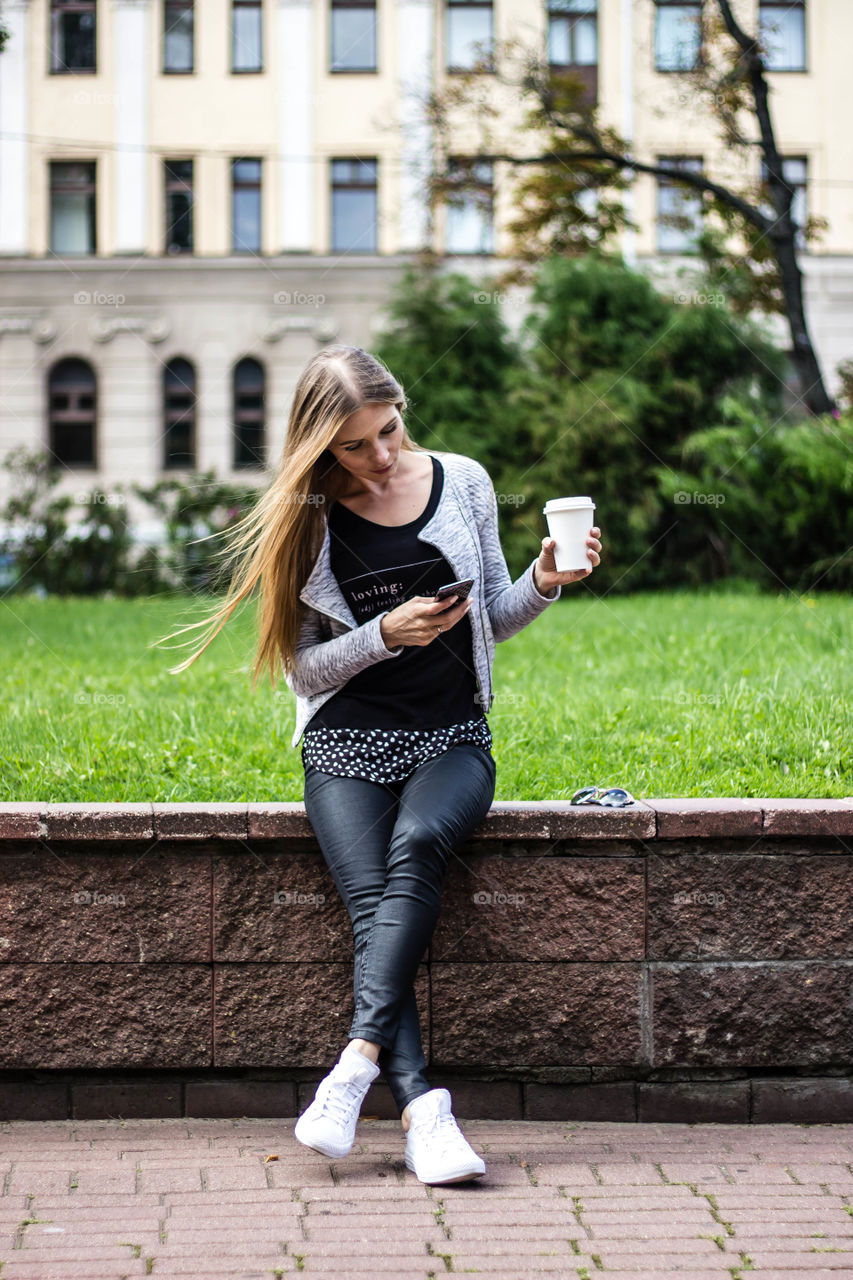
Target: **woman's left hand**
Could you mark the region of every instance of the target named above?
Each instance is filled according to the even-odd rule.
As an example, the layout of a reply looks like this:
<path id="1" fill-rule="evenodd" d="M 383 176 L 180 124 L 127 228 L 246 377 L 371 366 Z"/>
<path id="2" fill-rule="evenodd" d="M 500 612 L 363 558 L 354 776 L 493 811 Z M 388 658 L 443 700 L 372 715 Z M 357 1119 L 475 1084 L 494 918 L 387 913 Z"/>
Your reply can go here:
<path id="1" fill-rule="evenodd" d="M 550 594 L 554 587 L 567 585 L 587 577 L 600 562 L 600 553 L 603 546 L 599 540 L 600 528 L 593 527 L 586 542 L 591 565 L 585 569 L 557 572 L 554 553 L 555 541 L 552 537 L 544 537 L 539 557 L 534 566 L 534 583 L 542 595 Z"/>

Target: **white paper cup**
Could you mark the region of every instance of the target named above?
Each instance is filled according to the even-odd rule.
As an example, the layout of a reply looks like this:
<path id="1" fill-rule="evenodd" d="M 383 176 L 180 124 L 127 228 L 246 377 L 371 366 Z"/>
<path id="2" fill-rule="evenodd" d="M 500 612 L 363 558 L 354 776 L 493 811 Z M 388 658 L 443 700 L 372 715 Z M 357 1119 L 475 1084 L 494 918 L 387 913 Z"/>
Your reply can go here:
<path id="1" fill-rule="evenodd" d="M 550 499 L 542 510 L 548 524 L 549 534 L 555 541 L 554 552 L 557 572 L 562 572 L 592 568 L 592 561 L 588 558 L 586 540 L 594 523 L 595 505 L 589 496 L 579 496 Z"/>

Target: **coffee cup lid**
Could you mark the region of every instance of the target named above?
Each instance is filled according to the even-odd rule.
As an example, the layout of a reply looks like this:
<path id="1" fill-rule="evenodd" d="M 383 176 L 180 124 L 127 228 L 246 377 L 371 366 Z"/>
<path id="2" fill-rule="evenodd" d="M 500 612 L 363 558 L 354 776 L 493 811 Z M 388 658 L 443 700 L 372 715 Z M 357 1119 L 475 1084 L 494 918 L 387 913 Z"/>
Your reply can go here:
<path id="1" fill-rule="evenodd" d="M 548 501 L 543 509 L 543 514 L 547 514 L 554 511 L 589 507 L 595 510 L 595 505 L 590 496 L 574 496 L 572 497 L 556 498 Z"/>

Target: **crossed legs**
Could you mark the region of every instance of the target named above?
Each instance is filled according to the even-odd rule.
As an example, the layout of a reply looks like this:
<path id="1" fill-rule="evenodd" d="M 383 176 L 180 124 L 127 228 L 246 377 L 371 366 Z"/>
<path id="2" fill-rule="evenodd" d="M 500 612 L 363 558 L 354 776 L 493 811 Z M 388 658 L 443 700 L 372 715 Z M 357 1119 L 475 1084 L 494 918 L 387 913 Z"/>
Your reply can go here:
<path id="1" fill-rule="evenodd" d="M 383 784 L 325 774 L 308 765 L 305 778 L 305 807 L 325 860 L 348 913 L 353 928 L 355 1013 L 350 1028 L 351 1044 L 380 1065 L 407 1129 L 407 1103 L 429 1090 L 413 981 L 438 920 L 444 878 L 451 851 L 481 823 L 495 796 L 495 765 L 492 756 L 474 743 L 462 743 L 420 766 L 402 782 Z"/>

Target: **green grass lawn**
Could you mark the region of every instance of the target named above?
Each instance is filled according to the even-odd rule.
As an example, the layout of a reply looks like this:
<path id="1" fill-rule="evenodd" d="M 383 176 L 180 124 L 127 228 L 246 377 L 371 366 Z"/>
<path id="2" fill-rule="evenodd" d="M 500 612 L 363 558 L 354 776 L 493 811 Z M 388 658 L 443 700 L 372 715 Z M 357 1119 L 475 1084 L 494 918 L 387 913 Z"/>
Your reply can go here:
<path id="1" fill-rule="evenodd" d="M 496 649 L 494 705 L 489 715 L 498 770 L 497 800 L 568 798 L 582 784 L 625 785 L 637 798 L 675 796 L 840 797 L 853 794 L 853 728 L 850 637 L 853 633 L 853 599 L 845 595 L 760 595 L 745 587 L 595 599 L 578 584 L 532 625 Z M 211 598 L 82 599 L 6 596 L 0 602 L 3 645 L 0 797 L 5 800 L 74 801 L 303 800 L 300 752 L 291 748 L 295 699 L 282 681 L 274 692 L 265 676 L 251 692 L 255 605 L 245 607 L 188 670 L 175 677 L 166 670 L 187 652 L 150 644 L 178 626 L 208 614 Z"/>

